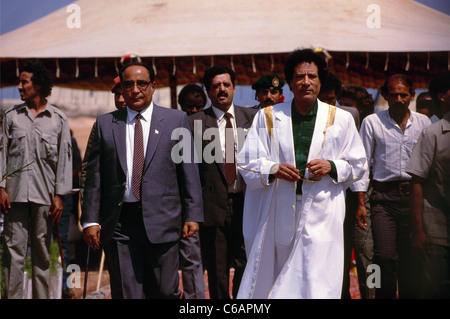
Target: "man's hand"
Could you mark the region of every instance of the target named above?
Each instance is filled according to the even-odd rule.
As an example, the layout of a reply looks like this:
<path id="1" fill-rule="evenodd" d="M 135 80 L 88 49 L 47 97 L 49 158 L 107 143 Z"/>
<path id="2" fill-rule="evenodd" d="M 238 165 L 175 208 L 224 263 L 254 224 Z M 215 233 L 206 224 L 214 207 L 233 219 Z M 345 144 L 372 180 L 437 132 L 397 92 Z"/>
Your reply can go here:
<path id="1" fill-rule="evenodd" d="M 50 214 L 48 215 L 53 217 L 53 222 L 55 223 L 59 223 L 63 210 L 63 202 L 62 198 L 58 195 L 55 195 L 53 198 L 50 194 L 51 198 L 51 205 L 49 213 Z"/>
<path id="2" fill-rule="evenodd" d="M 279 169 L 278 170 L 274 175 L 276 178 L 285 180 L 291 182 L 295 182 L 299 180 L 300 179 L 299 170 L 295 167 L 290 164 L 286 163 L 279 165 Z"/>
<path id="3" fill-rule="evenodd" d="M 199 226 L 197 222 L 185 222 L 183 229 L 183 237 L 190 237 L 194 235 L 199 229 Z"/>
<path id="4" fill-rule="evenodd" d="M 5 188 L 0 188 L 0 210 L 1 214 L 6 215 L 11 207 L 10 202 L 9 196 L 6 191 Z"/>
<path id="5" fill-rule="evenodd" d="M 94 225 L 89 227 L 88 227 L 83 230 L 83 237 L 86 243 L 92 248 L 96 250 L 100 248 L 100 231 L 101 227 L 98 225 Z"/>
<path id="6" fill-rule="evenodd" d="M 356 221 L 359 227 L 365 230 L 367 230 L 367 210 L 365 206 L 365 193 L 363 192 L 357 192 L 357 206 L 355 215 Z"/>
<path id="7" fill-rule="evenodd" d="M 310 162 L 306 164 L 306 168 L 308 168 L 313 177 L 319 179 L 323 176 L 328 175 L 331 171 L 331 164 L 328 160 L 316 159 L 315 159 L 310 161 Z"/>

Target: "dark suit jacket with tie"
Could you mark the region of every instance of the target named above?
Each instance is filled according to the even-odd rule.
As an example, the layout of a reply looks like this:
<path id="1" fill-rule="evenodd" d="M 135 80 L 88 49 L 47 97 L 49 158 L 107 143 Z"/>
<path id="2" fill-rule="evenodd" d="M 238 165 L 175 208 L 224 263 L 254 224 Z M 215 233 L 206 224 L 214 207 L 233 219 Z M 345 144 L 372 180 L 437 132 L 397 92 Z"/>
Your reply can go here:
<path id="1" fill-rule="evenodd" d="M 143 220 L 147 235 L 151 243 L 156 244 L 172 242 L 180 238 L 184 221 L 203 222 L 203 215 L 201 189 L 198 167 L 193 158 L 193 141 L 191 150 L 192 158 L 190 162 L 186 161 L 176 164 L 171 157 L 172 147 L 178 143 L 178 139 L 171 140 L 172 131 L 180 127 L 190 131 L 188 120 L 184 112 L 153 105 L 153 110 L 143 173 L 141 197 Z M 95 135 L 88 160 L 83 205 L 82 223 L 96 222 L 101 224 L 101 243 L 107 243 L 111 238 L 119 218 L 125 190 L 126 180 L 126 130 L 127 108 L 102 115 L 97 118 Z"/>
<path id="2" fill-rule="evenodd" d="M 224 163 L 209 163 L 202 161 L 199 166 L 203 195 L 204 211 L 204 226 L 223 226 L 226 215 L 228 199 L 228 186 L 225 175 Z M 216 116 L 212 108 L 210 107 L 203 111 L 189 116 L 189 120 L 193 133 L 203 135 L 204 131 L 209 128 L 218 128 Z M 252 123 L 253 118 L 257 111 L 251 107 L 247 108 L 234 105 L 235 115 L 235 119 L 237 128 L 249 129 Z M 194 132 L 195 122 L 201 120 L 201 132 Z M 212 140 L 202 140 L 202 151 Z M 238 141 L 238 145 L 242 146 L 244 141 Z"/>

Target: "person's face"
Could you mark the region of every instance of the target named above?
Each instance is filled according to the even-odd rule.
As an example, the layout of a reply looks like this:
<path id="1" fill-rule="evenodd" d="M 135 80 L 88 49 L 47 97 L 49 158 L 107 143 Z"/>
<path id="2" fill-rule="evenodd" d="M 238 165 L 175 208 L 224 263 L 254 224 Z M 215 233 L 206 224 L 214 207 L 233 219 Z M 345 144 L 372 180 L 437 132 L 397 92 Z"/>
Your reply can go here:
<path id="1" fill-rule="evenodd" d="M 360 113 L 364 113 L 371 114 L 374 112 L 374 101 L 372 97 L 368 92 L 363 99 L 361 105 Z"/>
<path id="2" fill-rule="evenodd" d="M 309 103 L 315 102 L 320 90 L 321 85 L 318 74 L 318 69 L 317 65 L 313 62 L 303 62 L 299 64 L 294 68 L 293 77 L 289 84 L 292 91 L 294 95 L 294 99 L 300 103 L 304 102 Z"/>
<path id="3" fill-rule="evenodd" d="M 389 107 L 392 111 L 406 111 L 408 108 L 410 103 L 414 97 L 414 91 L 410 93 L 410 88 L 404 83 L 399 79 L 392 79 L 388 84 L 387 89 L 387 93 L 384 97 L 388 103 Z"/>
<path id="4" fill-rule="evenodd" d="M 357 108 L 357 102 L 356 100 L 349 97 L 342 97 L 341 99 L 340 97 L 339 104 L 342 106 L 346 106 L 353 107 Z"/>
<path id="5" fill-rule="evenodd" d="M 150 76 L 148 71 L 145 67 L 138 65 L 132 65 L 125 69 L 123 73 L 123 77 L 122 86 L 123 97 L 125 101 L 127 106 L 131 109 L 135 111 L 141 111 L 149 106 L 152 100 L 152 97 L 155 90 L 155 82 L 151 83 Z"/>
<path id="6" fill-rule="evenodd" d="M 232 82 L 229 74 L 227 73 L 217 75 L 212 79 L 210 88 L 207 92 L 209 98 L 210 98 L 212 105 L 220 109 L 225 112 L 231 105 L 233 101 L 233 97 L 235 92 L 235 87 Z"/>
<path id="7" fill-rule="evenodd" d="M 257 99 L 260 103 L 262 108 L 269 106 L 275 105 L 275 104 L 279 103 L 279 102 L 281 95 L 280 90 L 276 89 L 264 88 L 263 89 L 259 89 L 257 93 Z"/>
<path id="8" fill-rule="evenodd" d="M 336 99 L 337 101 L 336 95 L 334 90 L 331 90 L 327 91 L 320 91 L 318 98 L 319 100 L 330 105 L 336 105 Z"/>
<path id="9" fill-rule="evenodd" d="M 198 92 L 194 91 L 192 92 L 188 92 L 185 98 L 184 103 L 181 107 L 183 111 L 184 111 L 189 115 L 202 111 L 204 103 L 202 95 Z"/>
<path id="10" fill-rule="evenodd" d="M 123 99 L 122 90 L 119 86 L 114 92 L 114 98 L 115 106 L 117 109 L 121 109 L 126 107 L 126 103 L 124 97 Z"/>
<path id="11" fill-rule="evenodd" d="M 32 81 L 32 78 L 33 74 L 25 71 L 20 74 L 18 89 L 20 94 L 21 100 L 26 101 L 24 102 L 30 101 L 39 96 L 40 85 L 34 85 Z"/>

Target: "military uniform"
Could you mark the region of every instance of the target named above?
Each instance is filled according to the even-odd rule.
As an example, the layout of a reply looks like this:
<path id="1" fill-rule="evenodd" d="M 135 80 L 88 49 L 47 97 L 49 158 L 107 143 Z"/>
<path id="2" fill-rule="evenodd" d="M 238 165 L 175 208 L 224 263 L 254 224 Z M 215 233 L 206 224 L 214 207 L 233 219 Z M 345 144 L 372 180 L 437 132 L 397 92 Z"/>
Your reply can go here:
<path id="1" fill-rule="evenodd" d="M 285 82 L 282 78 L 275 74 L 268 74 L 261 77 L 252 85 L 252 89 L 256 91 L 255 95 L 255 99 L 257 99 L 257 94 L 260 89 L 275 89 L 280 90 L 280 94 L 282 94 L 282 89 L 285 83 Z M 262 108 L 261 103 L 260 104 L 256 105 L 252 107 L 256 109 L 260 109 Z M 282 102 L 281 100 L 280 103 Z"/>

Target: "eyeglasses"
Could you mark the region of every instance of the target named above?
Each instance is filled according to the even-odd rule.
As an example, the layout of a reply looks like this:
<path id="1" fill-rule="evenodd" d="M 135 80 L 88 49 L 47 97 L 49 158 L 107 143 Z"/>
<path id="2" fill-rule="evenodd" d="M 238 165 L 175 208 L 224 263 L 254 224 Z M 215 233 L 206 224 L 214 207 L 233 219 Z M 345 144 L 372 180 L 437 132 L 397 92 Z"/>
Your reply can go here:
<path id="1" fill-rule="evenodd" d="M 139 90 L 142 91 L 146 90 L 150 84 L 151 82 L 146 81 L 142 80 L 138 80 L 137 82 L 129 81 L 124 81 L 123 84 L 123 88 L 128 91 L 134 90 L 135 84 Z"/>
<path id="2" fill-rule="evenodd" d="M 300 170 L 299 174 L 300 176 L 300 180 L 308 182 L 317 182 L 321 180 L 321 177 L 318 177 L 311 175 L 307 178 L 304 173 L 305 173 L 306 168 L 301 170 Z"/>

